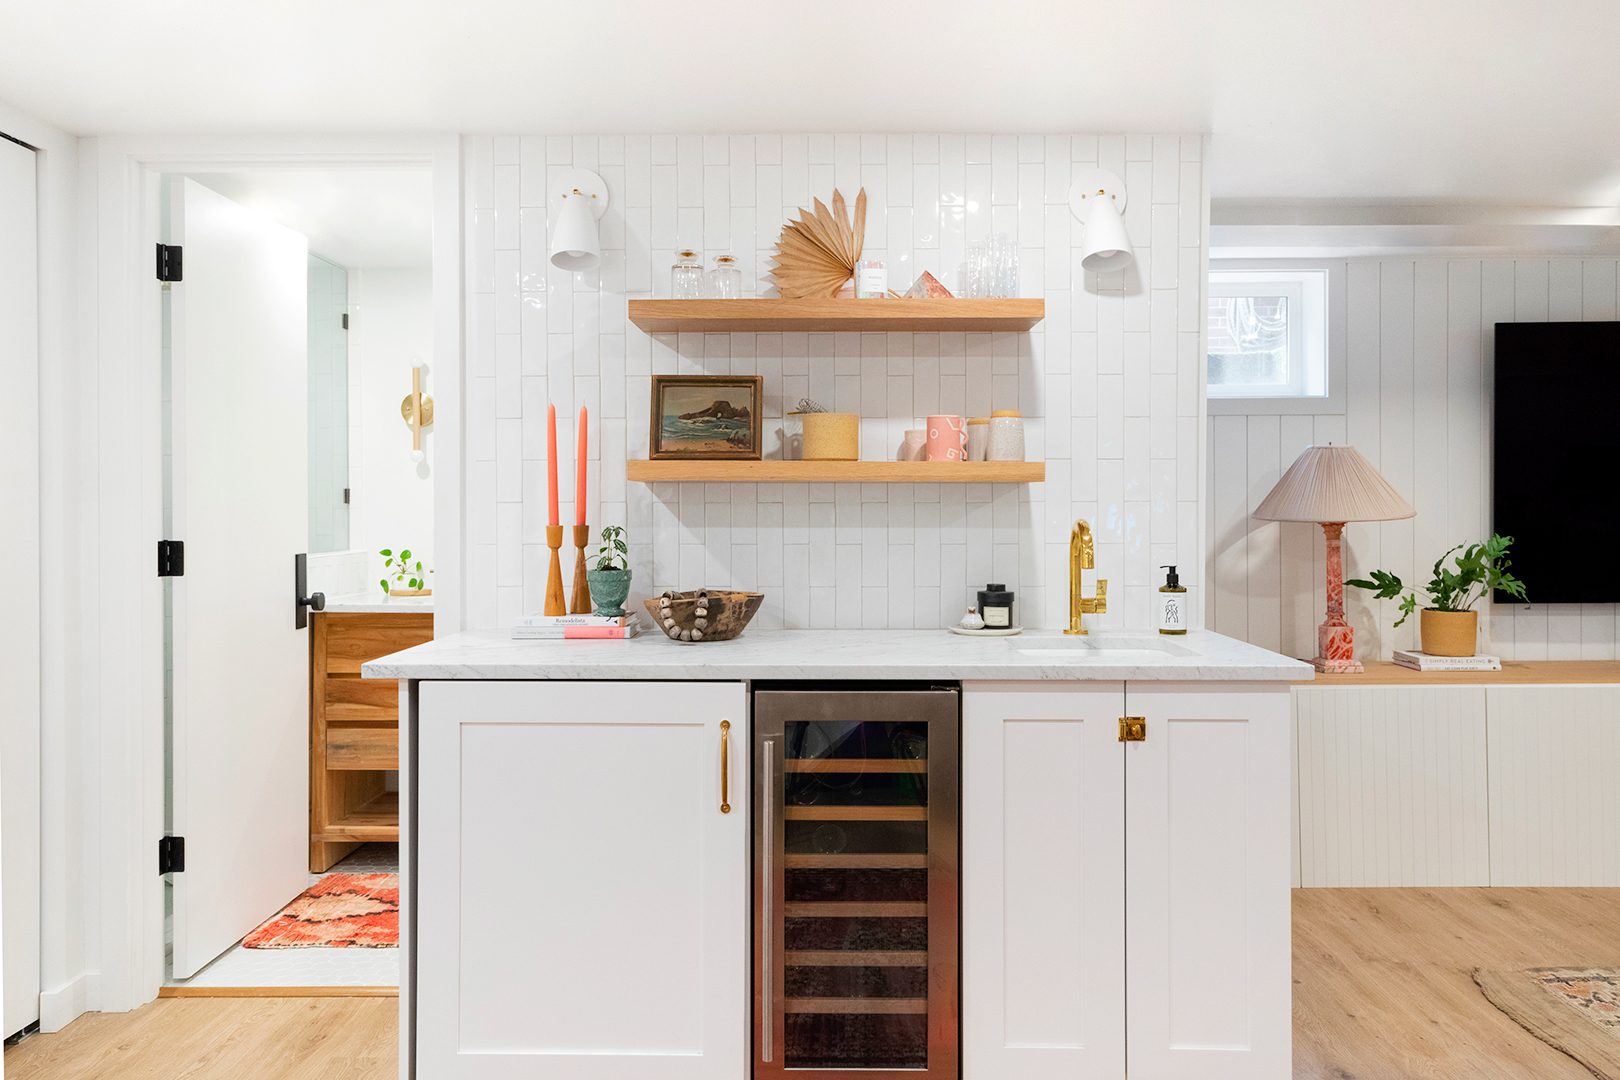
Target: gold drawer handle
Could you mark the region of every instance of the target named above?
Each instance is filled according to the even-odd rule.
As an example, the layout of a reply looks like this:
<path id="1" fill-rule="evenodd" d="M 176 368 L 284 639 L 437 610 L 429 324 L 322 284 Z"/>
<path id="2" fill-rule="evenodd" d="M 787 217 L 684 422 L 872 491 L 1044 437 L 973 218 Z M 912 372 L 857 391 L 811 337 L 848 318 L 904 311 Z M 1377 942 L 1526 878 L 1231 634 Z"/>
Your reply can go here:
<path id="1" fill-rule="evenodd" d="M 720 724 L 721 742 L 721 801 L 720 812 L 724 814 L 729 813 L 731 809 L 729 802 L 729 731 L 731 726 L 728 720 L 722 720 Z"/>

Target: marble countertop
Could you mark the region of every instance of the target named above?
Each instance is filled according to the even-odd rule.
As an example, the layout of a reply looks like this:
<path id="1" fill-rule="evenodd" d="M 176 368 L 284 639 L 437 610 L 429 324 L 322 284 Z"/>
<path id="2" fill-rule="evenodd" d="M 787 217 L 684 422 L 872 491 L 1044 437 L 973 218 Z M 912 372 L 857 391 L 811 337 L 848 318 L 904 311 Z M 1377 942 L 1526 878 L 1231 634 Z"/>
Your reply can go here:
<path id="1" fill-rule="evenodd" d="M 357 613 L 433 613 L 433 596 L 390 596 L 379 590 L 328 597 L 324 608 L 324 612 Z"/>
<path id="2" fill-rule="evenodd" d="M 968 637 L 932 630 L 749 630 L 734 641 L 680 644 L 652 631 L 628 640 L 512 640 L 509 631 L 468 631 L 364 663 L 363 677 L 381 679 L 831 679 L 1309 681 L 1315 677 L 1310 665 L 1210 631 L 1192 631 L 1178 638 L 1154 634 L 1094 632 L 1081 638 L 1052 630 L 1033 630 L 1008 638 Z"/>

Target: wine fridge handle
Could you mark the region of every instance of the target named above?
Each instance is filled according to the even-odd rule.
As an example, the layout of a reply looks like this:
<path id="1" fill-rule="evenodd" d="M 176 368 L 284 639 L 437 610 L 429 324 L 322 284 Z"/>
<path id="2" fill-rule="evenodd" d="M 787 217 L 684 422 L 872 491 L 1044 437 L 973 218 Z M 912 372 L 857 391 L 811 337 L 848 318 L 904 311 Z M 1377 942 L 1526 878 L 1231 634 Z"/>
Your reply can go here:
<path id="1" fill-rule="evenodd" d="M 774 794 L 774 740 L 766 739 L 762 741 L 764 759 L 762 765 L 763 794 L 761 810 L 762 834 L 762 884 L 759 939 L 761 952 L 760 971 L 761 1058 L 764 1063 L 773 1062 L 774 1006 L 772 984 L 774 953 L 774 906 L 773 899 L 776 802 Z"/>
<path id="2" fill-rule="evenodd" d="M 720 763 L 721 783 L 721 799 L 720 812 L 727 815 L 731 809 L 729 802 L 729 736 L 730 724 L 728 720 L 722 720 L 719 725 L 721 737 L 721 759 Z"/>

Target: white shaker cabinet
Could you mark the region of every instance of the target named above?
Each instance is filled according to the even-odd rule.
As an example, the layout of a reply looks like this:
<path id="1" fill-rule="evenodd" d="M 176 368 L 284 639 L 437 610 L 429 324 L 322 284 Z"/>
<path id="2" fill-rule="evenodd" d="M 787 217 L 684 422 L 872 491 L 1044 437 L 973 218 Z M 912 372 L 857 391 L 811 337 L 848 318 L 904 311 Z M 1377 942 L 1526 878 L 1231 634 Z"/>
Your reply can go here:
<path id="1" fill-rule="evenodd" d="M 416 1076 L 433 1080 L 620 1080 L 738 1080 L 747 1073 L 749 840 L 747 700 L 743 684 L 737 682 L 427 681 L 420 683 L 416 924 L 437 929 L 420 937 L 415 958 Z"/>
<path id="2" fill-rule="evenodd" d="M 969 683 L 964 688 L 963 822 L 964 1080 L 1124 1080 L 1211 1080 L 1286 1080 L 1291 1071 L 1289 694 L 1285 684 L 1071 683 Z M 1120 717 L 1145 717 L 1145 740 L 1120 742 Z"/>

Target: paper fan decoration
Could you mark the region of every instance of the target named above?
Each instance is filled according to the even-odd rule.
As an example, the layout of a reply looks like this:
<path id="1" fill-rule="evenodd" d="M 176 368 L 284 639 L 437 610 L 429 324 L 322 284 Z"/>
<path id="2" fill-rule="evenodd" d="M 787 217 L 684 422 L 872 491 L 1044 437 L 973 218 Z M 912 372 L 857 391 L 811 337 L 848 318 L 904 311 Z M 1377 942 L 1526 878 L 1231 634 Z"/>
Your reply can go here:
<path id="1" fill-rule="evenodd" d="M 845 199 L 839 191 L 834 191 L 831 211 L 817 198 L 814 215 L 800 208 L 800 220 L 785 225 L 776 247 L 775 266 L 771 272 L 781 296 L 785 298 L 833 298 L 853 274 L 863 249 L 866 213 L 866 195 L 863 187 L 856 198 L 853 224 L 847 219 Z"/>

